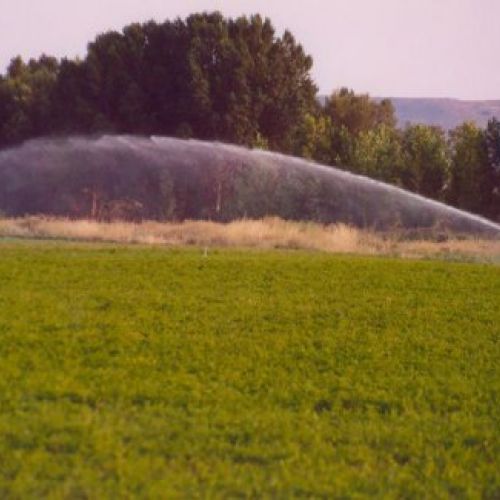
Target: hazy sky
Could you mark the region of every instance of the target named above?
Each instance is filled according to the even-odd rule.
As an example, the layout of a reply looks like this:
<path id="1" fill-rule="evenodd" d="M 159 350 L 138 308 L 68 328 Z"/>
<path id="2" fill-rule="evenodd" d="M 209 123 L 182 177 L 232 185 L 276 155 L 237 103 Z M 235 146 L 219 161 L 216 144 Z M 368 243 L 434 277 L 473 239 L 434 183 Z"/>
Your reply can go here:
<path id="1" fill-rule="evenodd" d="M 184 17 L 194 11 L 219 10 L 228 16 L 257 13 L 270 17 L 278 31 L 288 27 L 314 59 L 313 75 L 322 93 L 328 93 L 335 88 L 346 86 L 378 96 L 456 97 L 470 99 L 500 99 L 500 0 L 205 0 L 0 0 L 0 68 L 3 73 L 12 56 L 19 54 L 26 58 L 39 56 L 42 52 L 60 57 L 84 55 L 87 43 L 99 33 L 109 29 L 120 29 L 129 22 Z"/>

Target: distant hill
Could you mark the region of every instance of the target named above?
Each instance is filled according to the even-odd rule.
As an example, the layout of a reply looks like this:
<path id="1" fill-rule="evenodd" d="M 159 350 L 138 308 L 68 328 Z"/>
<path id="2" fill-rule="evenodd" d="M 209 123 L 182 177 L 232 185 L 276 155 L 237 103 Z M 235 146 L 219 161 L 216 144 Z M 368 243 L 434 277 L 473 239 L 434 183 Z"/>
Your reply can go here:
<path id="1" fill-rule="evenodd" d="M 421 123 L 440 126 L 446 130 L 451 129 L 459 125 L 465 121 L 475 121 L 480 127 L 485 127 L 489 119 L 493 117 L 500 119 L 500 100 L 476 101 L 471 101 L 447 98 L 397 98 L 389 97 L 395 108 L 398 121 L 398 126 L 403 127 L 407 123 Z M 319 101 L 324 102 L 326 96 L 321 96 Z M 379 102 L 382 98 L 375 98 Z"/>
<path id="2" fill-rule="evenodd" d="M 445 129 L 451 129 L 459 125 L 465 121 L 474 121 L 483 128 L 492 117 L 496 117 L 500 120 L 500 100 L 488 101 L 469 101 L 446 98 L 390 98 L 396 110 L 399 125 L 404 126 L 407 122 L 414 123 L 422 123 L 441 126 Z"/>

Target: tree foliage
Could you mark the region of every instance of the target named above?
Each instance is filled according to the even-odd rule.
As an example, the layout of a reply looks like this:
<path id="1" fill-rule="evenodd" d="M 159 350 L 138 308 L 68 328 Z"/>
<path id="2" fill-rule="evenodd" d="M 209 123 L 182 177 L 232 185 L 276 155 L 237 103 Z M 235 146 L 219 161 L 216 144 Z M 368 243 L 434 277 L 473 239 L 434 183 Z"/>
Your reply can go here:
<path id="1" fill-rule="evenodd" d="M 473 123 L 467 122 L 450 132 L 451 165 L 449 186 L 446 200 L 453 204 L 473 212 L 479 212 L 484 202 L 484 174 L 488 167 L 485 138 L 484 133 Z"/>
<path id="2" fill-rule="evenodd" d="M 312 60 L 288 31 L 281 37 L 277 36 L 269 20 L 257 16 L 226 19 L 218 12 L 191 15 L 185 20 L 130 25 L 121 32 L 109 32 L 99 36 L 89 45 L 87 57 L 81 63 L 66 61 L 58 84 L 58 95 L 64 98 L 65 112 L 59 114 L 62 130 L 73 130 L 77 123 L 83 131 L 100 130 L 132 133 L 159 134 L 220 140 L 248 145 L 265 141 L 273 149 L 291 152 L 298 126 L 307 112 L 314 108 L 316 89 L 309 74 Z"/>
<path id="3" fill-rule="evenodd" d="M 48 56 L 41 56 L 38 60 L 32 59 L 26 64 L 20 57 L 13 58 L 8 68 L 6 76 L 0 80 L 0 144 L 7 144 L 19 141 L 29 137 L 43 135 L 49 133 L 54 129 L 52 107 L 52 96 L 58 73 L 59 66 L 56 59 Z"/>
<path id="4" fill-rule="evenodd" d="M 346 88 L 337 89 L 320 106 L 316 87 L 311 77 L 312 59 L 288 31 L 278 36 L 270 20 L 257 15 L 232 19 L 223 17 L 219 12 L 192 14 L 185 19 L 130 24 L 121 31 L 109 31 L 98 36 L 90 43 L 84 59 L 56 59 L 45 55 L 25 62 L 19 57 L 13 58 L 4 76 L 0 74 L 0 147 L 17 143 L 29 138 L 47 135 L 89 134 L 103 132 L 170 136 L 216 140 L 290 153 L 373 177 L 496 219 L 500 219 L 500 121 L 492 119 L 484 131 L 469 123 L 464 124 L 448 134 L 439 128 L 413 124 L 402 130 L 397 130 L 394 108 L 389 99 L 378 100 Z"/>
<path id="5" fill-rule="evenodd" d="M 342 88 L 334 92 L 326 101 L 324 107 L 326 113 L 331 119 L 333 123 L 339 126 L 345 126 L 351 135 L 356 136 L 363 132 L 366 132 L 382 124 L 392 128 L 396 124 L 393 104 L 387 99 L 378 102 L 370 98 L 369 94 L 355 94 L 354 91 L 346 88 Z"/>
<path id="6" fill-rule="evenodd" d="M 405 179 L 403 151 L 399 132 L 386 124 L 382 124 L 376 127 L 360 133 L 355 142 L 352 164 L 355 171 L 364 175 L 396 185 L 402 185 L 404 179 Z"/>
<path id="7" fill-rule="evenodd" d="M 482 180 L 483 190 L 483 205 L 480 210 L 486 215 L 496 220 L 500 220 L 500 120 L 493 118 L 488 123 L 485 132 L 485 143 L 487 159 L 487 166 Z"/>
<path id="8" fill-rule="evenodd" d="M 444 190 L 448 176 L 449 166 L 448 152 L 445 134 L 441 128 L 419 124 L 409 126 L 404 130 L 402 139 L 403 143 L 405 172 L 402 180 L 404 187 L 425 196 L 441 200 L 444 199 Z"/>

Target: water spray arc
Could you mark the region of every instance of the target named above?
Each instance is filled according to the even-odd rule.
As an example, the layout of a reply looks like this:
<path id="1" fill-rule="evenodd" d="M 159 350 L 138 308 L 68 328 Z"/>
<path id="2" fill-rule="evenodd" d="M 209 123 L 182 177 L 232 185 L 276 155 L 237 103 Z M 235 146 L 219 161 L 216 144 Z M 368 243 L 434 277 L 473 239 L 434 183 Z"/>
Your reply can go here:
<path id="1" fill-rule="evenodd" d="M 106 220 L 120 219 L 133 220 L 155 219 L 160 220 L 206 219 L 226 221 L 242 218 L 257 218 L 273 215 L 292 220 L 311 220 L 324 223 L 342 222 L 360 227 L 384 230 L 397 228 L 423 230 L 433 228 L 464 233 L 500 236 L 500 226 L 493 222 L 384 183 L 298 158 L 270 152 L 217 143 L 161 137 L 119 136 L 77 137 L 31 140 L 20 146 L 0 151 L 0 211 L 9 216 L 37 214 Z"/>

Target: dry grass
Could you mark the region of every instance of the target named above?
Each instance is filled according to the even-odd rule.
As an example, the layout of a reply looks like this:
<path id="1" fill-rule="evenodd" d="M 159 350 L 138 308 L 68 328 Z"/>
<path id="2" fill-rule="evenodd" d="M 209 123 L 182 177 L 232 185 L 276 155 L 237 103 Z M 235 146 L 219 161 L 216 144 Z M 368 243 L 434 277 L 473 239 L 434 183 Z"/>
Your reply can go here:
<path id="1" fill-rule="evenodd" d="M 272 217 L 259 220 L 239 220 L 225 224 L 208 221 L 187 221 L 180 223 L 145 222 L 141 223 L 118 222 L 106 223 L 87 220 L 74 220 L 33 217 L 14 219 L 0 219 L 0 237 L 51 239 L 64 239 L 88 241 L 151 244 L 175 246 L 226 247 L 283 248 L 303 249 L 339 253 L 351 253 L 375 255 L 394 255 L 411 258 L 432 257 L 439 256 L 443 257 L 500 262 L 500 240 L 479 240 L 471 238 L 449 238 L 444 241 L 412 240 L 402 239 L 396 235 L 384 235 L 347 226 L 342 224 L 328 225 L 306 222 L 291 222 Z"/>

